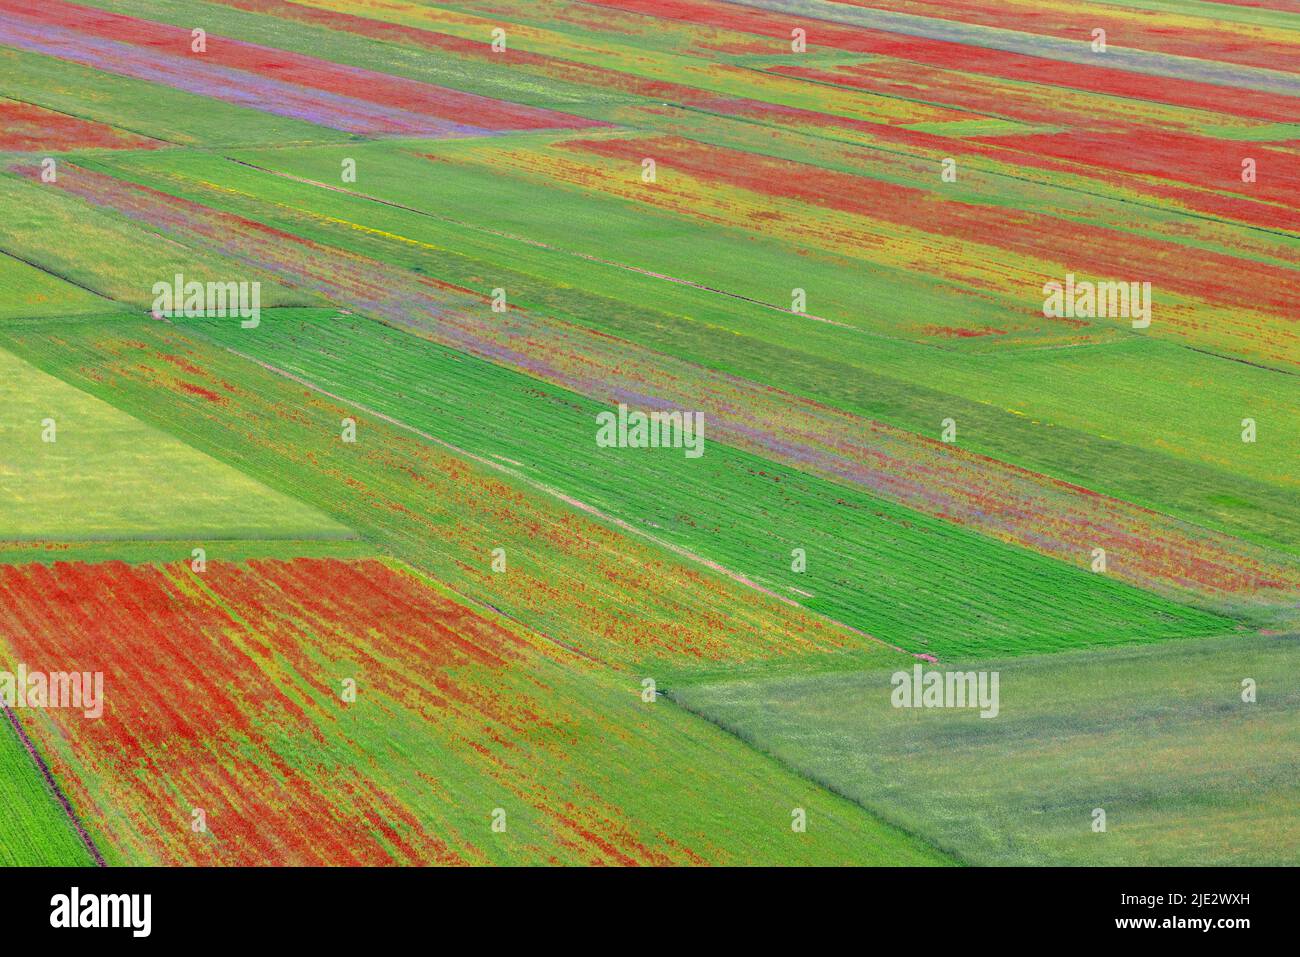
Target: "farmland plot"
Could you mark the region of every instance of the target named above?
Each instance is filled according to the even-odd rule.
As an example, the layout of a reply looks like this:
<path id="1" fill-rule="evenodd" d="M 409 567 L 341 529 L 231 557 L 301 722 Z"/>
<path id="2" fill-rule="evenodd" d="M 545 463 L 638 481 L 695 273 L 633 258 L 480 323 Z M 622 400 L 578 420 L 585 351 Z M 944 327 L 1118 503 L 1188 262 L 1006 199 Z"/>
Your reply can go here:
<path id="1" fill-rule="evenodd" d="M 0 806 L 5 809 L 0 818 L 0 866 L 78 866 L 91 864 L 93 859 L 42 774 L 36 762 L 12 724 L 7 710 L 0 718 Z"/>
<path id="2" fill-rule="evenodd" d="M 218 461 L 35 368 L 7 351 L 0 352 L 0 539 L 35 540 L 184 537 L 238 538 L 346 536 L 349 530 L 314 509 L 272 491 Z M 221 402 L 221 394 L 204 391 L 205 401 Z"/>
<path id="3" fill-rule="evenodd" d="M 1016 0 L 531 0 L 384 0 L 0 0 L 0 669 L 87 667 L 107 680 L 103 713 L 15 705 L 0 722 L 0 864 L 1296 864 L 1296 630 L 1300 625 L 1300 325 L 1299 21 L 1285 3 Z M 895 695 L 939 671 L 972 676 L 979 704 Z M 646 411 L 693 427 L 648 449 L 628 416 Z M 230 289 L 256 291 L 237 317 L 222 305 Z"/>
<path id="4" fill-rule="evenodd" d="M 0 631 L 7 656 L 30 662 L 60 661 L 104 676 L 104 713 L 97 721 L 63 709 L 24 716 L 109 863 L 152 864 L 780 863 L 943 863 L 944 856 L 792 774 L 713 728 L 664 704 L 644 702 L 639 686 L 494 615 L 476 613 L 402 568 L 371 561 L 300 560 L 210 564 L 202 575 L 181 566 L 65 563 L 0 567 Z M 790 832 L 792 806 L 804 806 L 819 826 L 805 835 Z"/>
<path id="5" fill-rule="evenodd" d="M 536 395 L 528 380 L 505 379 L 489 365 L 462 361 L 401 335 L 387 347 L 387 372 L 364 353 L 351 355 L 340 365 L 300 370 L 324 379 L 318 396 L 341 394 L 361 403 L 338 417 L 383 414 L 463 451 L 507 465 L 533 483 L 650 537 L 724 568 L 835 620 L 910 651 L 946 656 L 980 648 L 1015 654 L 1048 647 L 1154 640 L 1232 630 L 1232 620 L 1184 607 L 1080 569 L 1071 569 L 852 492 L 718 446 L 694 460 L 675 450 L 643 450 L 622 460 L 595 446 L 595 406 L 560 393 Z M 145 378 L 185 397 L 209 389 L 218 353 L 179 341 L 174 348 L 160 348 Z M 136 334 L 153 339 L 157 324 L 141 323 L 120 339 L 72 324 L 59 341 L 77 340 L 104 361 L 114 351 L 122 356 L 121 376 L 141 376 Z M 479 431 L 466 424 L 466 412 L 486 409 L 520 423 L 514 428 Z M 395 397 L 430 380 L 429 370 L 469 393 L 426 391 L 410 404 Z M 221 413 L 253 402 L 266 388 L 237 383 Z M 337 443 L 337 425 L 320 425 L 312 445 Z M 50 340 L 35 334 L 25 339 L 44 357 L 52 352 Z M 795 548 L 813 559 L 805 572 L 794 572 Z M 337 340 L 348 349 L 366 334 L 363 327 Z M 358 481 L 343 463 L 336 481 Z M 499 543 L 484 538 L 477 547 L 481 555 Z M 358 391 L 368 377 L 381 391 Z M 170 369 L 182 366 L 189 376 L 177 379 Z M 362 442 L 377 456 L 391 451 Z M 419 507 L 407 497 L 402 508 Z M 258 369 L 258 382 L 271 374 Z"/>
<path id="6" fill-rule="evenodd" d="M 419 569 L 609 664 L 655 668 L 658 675 L 701 664 L 720 665 L 768 660 L 776 667 L 826 659 L 891 660 L 898 654 L 877 639 L 832 623 L 726 569 L 632 535 L 518 476 L 509 463 L 469 460 L 416 434 L 284 378 L 164 323 L 145 322 L 106 325 L 60 324 L 57 336 L 35 326 L 0 329 L 0 337 L 30 360 L 161 429 L 174 430 L 195 447 L 275 489 L 310 503 Z M 339 426 L 346 417 L 356 421 L 358 442 L 343 443 Z M 505 551 L 506 573 L 492 571 L 495 548 Z M 203 393 L 219 388 L 229 401 L 214 404 Z"/>
<path id="7" fill-rule="evenodd" d="M 678 688 L 674 698 L 690 710 L 707 716 L 758 748 L 971 864 L 1136 866 L 1266 864 L 1295 866 L 1300 843 L 1295 808 L 1300 778 L 1295 749 L 1278 748 L 1299 733 L 1295 674 L 1300 662 L 1300 644 L 1294 636 L 1217 639 L 1143 648 L 1109 649 L 1004 661 L 964 661 L 951 666 L 963 671 L 1000 674 L 998 716 L 985 720 L 978 709 L 893 708 L 893 671 Z M 1249 679 L 1258 697 L 1247 702 L 1244 682 Z M 1096 830 L 1097 809 L 1104 811 L 1104 831 Z"/>

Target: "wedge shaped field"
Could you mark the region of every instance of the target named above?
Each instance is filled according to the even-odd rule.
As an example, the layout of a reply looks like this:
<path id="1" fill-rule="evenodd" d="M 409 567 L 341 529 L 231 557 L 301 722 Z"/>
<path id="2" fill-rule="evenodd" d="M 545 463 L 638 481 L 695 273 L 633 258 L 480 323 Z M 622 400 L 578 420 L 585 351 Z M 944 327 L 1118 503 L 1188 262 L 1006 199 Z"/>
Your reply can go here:
<path id="1" fill-rule="evenodd" d="M 19 318 L 65 316 L 82 313 L 114 311 L 115 304 L 88 291 L 47 273 L 28 263 L 0 252 L 0 320 Z"/>
<path id="2" fill-rule="evenodd" d="M 275 492 L 222 463 L 35 368 L 8 351 L 0 353 L 0 539 L 207 538 L 299 538 L 348 536 L 348 529 L 314 509 Z M 204 396 L 211 402 L 223 401 L 219 393 Z"/>
<path id="3" fill-rule="evenodd" d="M 652 668 L 655 675 L 675 675 L 701 666 L 722 667 L 765 661 L 777 668 L 892 661 L 904 656 L 879 640 L 819 616 L 723 567 L 629 534 L 591 509 L 526 481 L 506 462 L 478 461 L 273 372 L 166 323 L 131 321 L 98 326 L 78 322 L 0 327 L 0 339 L 41 367 L 254 477 L 270 487 L 310 503 L 409 564 L 587 654 L 617 668 Z M 346 417 L 357 422 L 357 442 L 342 443 L 340 425 Z M 205 395 L 229 382 L 228 403 L 213 403 Z M 504 549 L 506 572 L 493 572 L 493 551 Z"/>
<path id="4" fill-rule="evenodd" d="M 1111 649 L 1010 660 L 965 661 L 948 666 L 953 670 L 999 675 L 997 717 L 981 718 L 979 708 L 894 707 L 893 671 L 682 687 L 673 694 L 679 704 L 714 721 L 761 751 L 971 864 L 1150 866 L 1300 863 L 1300 821 L 1292 811 L 1300 800 L 1300 754 L 1285 745 L 1300 736 L 1300 695 L 1294 678 L 1300 668 L 1300 640 L 1293 636 L 1214 639 L 1143 648 Z M 1104 812 L 1105 831 L 1094 830 L 1097 808 Z M 912 684 L 913 666 L 902 670 Z"/>
<path id="5" fill-rule="evenodd" d="M 676 449 L 604 450 L 595 443 L 596 415 L 606 407 L 564 390 L 543 388 L 534 380 L 364 319 L 310 317 L 300 320 L 269 318 L 255 330 L 207 322 L 197 328 L 228 347 L 476 455 L 515 463 L 524 474 L 649 533 L 718 562 L 832 617 L 910 651 L 937 655 L 1030 653 L 1040 650 L 1222 633 L 1235 627 L 1231 620 L 1187 609 L 1108 579 L 980 537 L 887 502 L 713 442 L 697 460 Z M 802 548 L 809 565 L 801 573 L 791 571 L 793 550 Z"/>
<path id="6" fill-rule="evenodd" d="M 248 363 L 243 347 L 268 366 L 243 379 L 216 372 L 218 352 L 182 341 L 163 347 L 156 324 L 137 322 L 113 334 L 81 324 L 65 324 L 56 345 L 40 330 L 8 337 L 36 361 L 63 364 L 80 350 L 124 357 L 119 371 L 144 380 L 164 388 L 153 401 L 201 395 L 223 380 L 234 388 L 225 404 L 199 403 L 205 411 L 230 413 L 265 394 L 276 361 L 290 362 L 283 386 L 301 396 L 301 381 L 321 382 L 317 396 L 356 401 L 337 418 L 382 414 L 457 451 L 497 461 L 543 491 L 576 501 L 647 536 L 734 571 L 827 616 L 896 646 L 946 657 L 983 648 L 1002 653 L 1224 633 L 1236 627 L 1233 620 L 1188 608 L 1081 569 L 1073 569 L 715 444 L 698 460 L 670 448 L 617 459 L 594 442 L 596 404 L 559 392 L 540 391 L 529 380 L 371 323 L 293 325 L 268 318 L 220 361 Z M 387 440 L 373 433 L 358 436 L 357 449 L 384 453 Z M 799 576 L 789 571 L 795 547 L 812 557 L 811 571 Z M 339 446 L 336 428 L 322 423 L 310 444 Z M 280 336 L 286 353 L 259 356 L 255 344 Z M 206 323 L 207 334 L 222 337 L 219 325 Z M 118 377 L 106 386 L 116 390 L 129 384 Z M 142 352 L 141 339 L 157 344 Z"/>
<path id="7" fill-rule="evenodd" d="M 260 269 L 240 266 L 218 252 L 197 252 L 171 239 L 112 214 L 87 208 L 84 204 L 72 203 L 52 185 L 39 183 L 36 161 L 29 157 L 16 164 L 18 172 L 0 174 L 4 186 L 7 215 L 0 220 L 0 247 L 21 249 L 24 259 L 113 303 L 99 307 L 105 315 L 129 309 L 139 315 L 149 314 L 155 299 L 154 283 L 173 282 L 176 274 L 200 281 L 224 281 L 236 278 L 260 284 L 260 306 L 317 304 L 315 297 L 285 289 Z M 77 235 L 78 243 L 68 243 L 67 236 Z M 132 255 L 118 255 L 121 250 L 130 250 Z"/>

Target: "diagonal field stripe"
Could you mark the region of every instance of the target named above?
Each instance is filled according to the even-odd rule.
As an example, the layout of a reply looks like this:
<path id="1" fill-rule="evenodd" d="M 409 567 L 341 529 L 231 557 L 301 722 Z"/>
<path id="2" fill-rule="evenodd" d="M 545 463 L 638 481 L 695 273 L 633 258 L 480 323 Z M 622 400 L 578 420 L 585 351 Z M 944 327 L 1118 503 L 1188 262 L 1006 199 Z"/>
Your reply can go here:
<path id="1" fill-rule="evenodd" d="M 736 5 L 914 37 L 974 46 L 1088 66 L 1103 66 L 1126 71 L 1296 97 L 1300 97 L 1300 76 L 1283 72 L 1108 45 L 1106 54 L 1093 53 L 1088 41 L 1022 33 L 994 27 L 845 5 L 821 0 L 732 0 Z"/>

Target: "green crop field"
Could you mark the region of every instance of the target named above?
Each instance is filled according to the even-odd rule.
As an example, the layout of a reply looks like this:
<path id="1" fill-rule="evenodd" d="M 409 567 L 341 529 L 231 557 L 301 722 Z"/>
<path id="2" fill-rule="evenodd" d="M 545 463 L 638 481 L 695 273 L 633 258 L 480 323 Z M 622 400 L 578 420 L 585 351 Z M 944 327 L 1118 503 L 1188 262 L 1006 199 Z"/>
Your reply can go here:
<path id="1" fill-rule="evenodd" d="M 0 716 L 0 804 L 6 811 L 0 818 L 0 866 L 79 866 L 92 864 L 91 856 L 73 828 L 48 785 L 33 765 L 32 759 L 6 714 Z"/>
<path id="2" fill-rule="evenodd" d="M 861 286 L 872 277 L 831 258 L 804 264 L 787 281 L 747 243 L 747 263 L 733 275 L 717 272 L 727 263 L 709 251 L 730 245 L 616 203 L 595 213 L 564 191 L 544 207 L 526 200 L 536 183 L 469 166 L 464 145 L 426 143 L 385 150 L 349 149 L 361 165 L 357 196 L 248 168 L 211 155 L 102 157 L 88 165 L 120 171 L 138 181 L 241 215 L 260 214 L 275 225 L 332 246 L 423 272 L 436 255 L 439 276 L 484 295 L 492 285 L 507 288 L 516 307 L 565 319 L 687 361 L 699 362 L 924 435 L 936 435 L 944 417 L 959 422 L 961 445 L 1273 547 L 1300 553 L 1300 503 L 1293 461 L 1300 452 L 1300 415 L 1284 377 L 1244 365 L 1230 377 L 1217 375 L 1215 358 L 1149 338 L 1125 337 L 1062 349 L 999 349 L 979 354 L 876 334 L 852 337 L 822 323 L 803 323 L 792 337 L 792 315 L 751 301 L 782 304 L 791 285 L 812 285 L 809 269 L 825 268 L 827 279 L 817 278 L 818 298 L 830 296 L 837 275 L 852 274 L 839 308 L 830 300 L 809 309 L 847 323 L 878 322 L 887 330 L 915 312 L 915 295 L 904 296 L 896 314 L 886 311 L 893 300 Z M 293 149 L 240 154 L 240 161 L 328 184 L 342 154 L 336 149 Z M 637 249 L 674 258 L 654 262 L 649 271 L 689 277 L 694 284 L 665 284 L 646 272 L 611 265 L 602 251 L 627 245 L 611 232 L 617 226 L 637 236 Z M 418 185 L 428 162 L 412 158 L 417 151 L 448 159 L 433 166 L 453 202 L 430 203 Z M 1270 422 L 1268 439 L 1248 447 L 1236 440 L 1244 417 Z M 512 217 L 485 229 L 474 224 L 474 208 L 500 205 Z M 693 252 L 677 241 L 685 234 L 702 243 Z M 1197 391 L 1196 415 L 1185 404 L 1189 387 Z M 708 290 L 741 290 L 745 299 Z"/>
<path id="3" fill-rule="evenodd" d="M 890 671 L 680 686 L 672 694 L 678 704 L 719 724 L 765 753 L 971 864 L 1211 865 L 1300 863 L 1300 821 L 1288 810 L 1300 801 L 1300 756 L 1285 744 L 1300 735 L 1300 694 L 1294 678 L 1300 665 L 1300 640 L 1258 637 L 1201 640 L 1149 648 L 1110 649 L 1027 658 L 954 662 L 949 669 L 999 672 L 999 712 L 989 720 L 973 710 L 894 708 Z M 1255 683 L 1258 700 L 1247 704 L 1242 697 L 1246 678 Z M 1105 832 L 1093 830 L 1096 808 L 1105 811 Z"/>
<path id="4" fill-rule="evenodd" d="M 428 574 L 517 617 L 537 622 L 539 629 L 606 661 L 669 673 L 689 663 L 811 662 L 853 654 L 857 660 L 894 661 L 901 656 L 880 641 L 801 610 L 794 603 L 751 589 L 726 568 L 710 569 L 686 552 L 671 552 L 638 536 L 625 535 L 589 510 L 571 511 L 563 499 L 515 474 L 508 463 L 470 462 L 416 434 L 293 382 L 168 324 L 128 320 L 98 327 L 83 322 L 0 327 L 0 341 L 32 362 L 159 429 L 182 437 L 198 450 L 230 464 L 274 490 L 320 506 L 327 515 Z M 223 381 L 237 386 L 226 405 L 213 404 L 202 393 Z M 341 442 L 340 422 L 355 416 L 357 443 Z M 492 573 L 492 549 L 506 551 L 508 574 Z M 95 372 L 116 351 L 107 376 Z M 572 586 L 559 591 L 552 583 L 557 574 Z"/>
<path id="5" fill-rule="evenodd" d="M 231 349 L 320 385 L 322 389 L 478 455 L 518 464 L 523 475 L 571 494 L 657 538 L 676 543 L 892 644 L 947 659 L 955 654 L 1026 654 L 1041 650 L 1221 633 L 1234 627 L 1232 621 L 1199 614 L 1103 577 L 1048 561 L 856 492 L 724 447 L 694 460 L 675 450 L 642 450 L 632 457 L 597 447 L 592 440 L 595 416 L 604 407 L 567 391 L 539 388 L 537 381 L 366 320 L 311 315 L 269 317 L 256 329 L 246 331 L 231 323 L 203 323 L 198 330 Z M 791 552 L 802 547 L 810 560 L 806 573 L 791 572 Z"/>
<path id="6" fill-rule="evenodd" d="M 43 374 L 9 352 L 0 350 L 0 483 L 6 506 L 0 521 L 0 539 L 50 540 L 146 537 L 241 538 L 347 536 L 349 530 L 310 507 L 267 489 L 244 475 L 52 376 Z"/>
<path id="7" fill-rule="evenodd" d="M 4 184 L 13 212 L 0 222 L 0 246 L 24 249 L 24 255 L 32 262 L 111 301 L 101 305 L 98 311 L 106 316 L 129 306 L 139 314 L 147 314 L 154 299 L 153 283 L 171 281 L 177 273 L 202 281 L 246 277 L 248 272 L 219 254 L 198 255 L 118 215 L 89 209 L 35 183 L 5 175 Z M 312 305 L 312 297 L 293 293 L 255 270 L 250 281 L 261 281 L 261 305 Z M 79 237 L 77 245 L 69 244 L 66 238 L 73 229 Z M 116 256 L 115 250 L 132 249 L 132 256 Z"/>
<path id="8" fill-rule="evenodd" d="M 103 312 L 106 307 L 113 308 L 111 303 L 56 277 L 49 275 L 26 263 L 0 252 L 0 319 L 75 315 L 79 313 Z"/>

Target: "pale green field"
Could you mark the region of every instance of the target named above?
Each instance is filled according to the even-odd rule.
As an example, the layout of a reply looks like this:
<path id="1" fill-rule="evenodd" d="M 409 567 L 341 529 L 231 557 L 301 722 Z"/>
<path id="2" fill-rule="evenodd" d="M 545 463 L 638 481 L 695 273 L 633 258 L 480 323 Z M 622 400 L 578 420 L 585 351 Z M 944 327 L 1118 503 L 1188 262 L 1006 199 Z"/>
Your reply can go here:
<path id="1" fill-rule="evenodd" d="M 171 538 L 335 538 L 349 536 L 349 530 L 313 508 L 271 490 L 234 469 L 39 370 L 9 352 L 0 350 L 0 540 L 61 540 Z M 55 442 L 43 441 L 45 419 L 55 420 Z"/>
<path id="2" fill-rule="evenodd" d="M 66 316 L 117 309 L 115 304 L 49 274 L 0 250 L 0 319 Z"/>
<path id="3" fill-rule="evenodd" d="M 1252 636 L 1043 656 L 949 667 L 999 671 L 999 716 L 985 720 L 974 710 L 893 708 L 889 670 L 676 688 L 672 697 L 783 762 L 968 863 L 994 865 L 1296 865 L 1300 856 L 1300 638 Z M 1241 701 L 1244 678 L 1257 682 L 1257 703 Z M 1106 832 L 1093 832 L 1093 812 L 1098 807 L 1106 812 Z"/>

